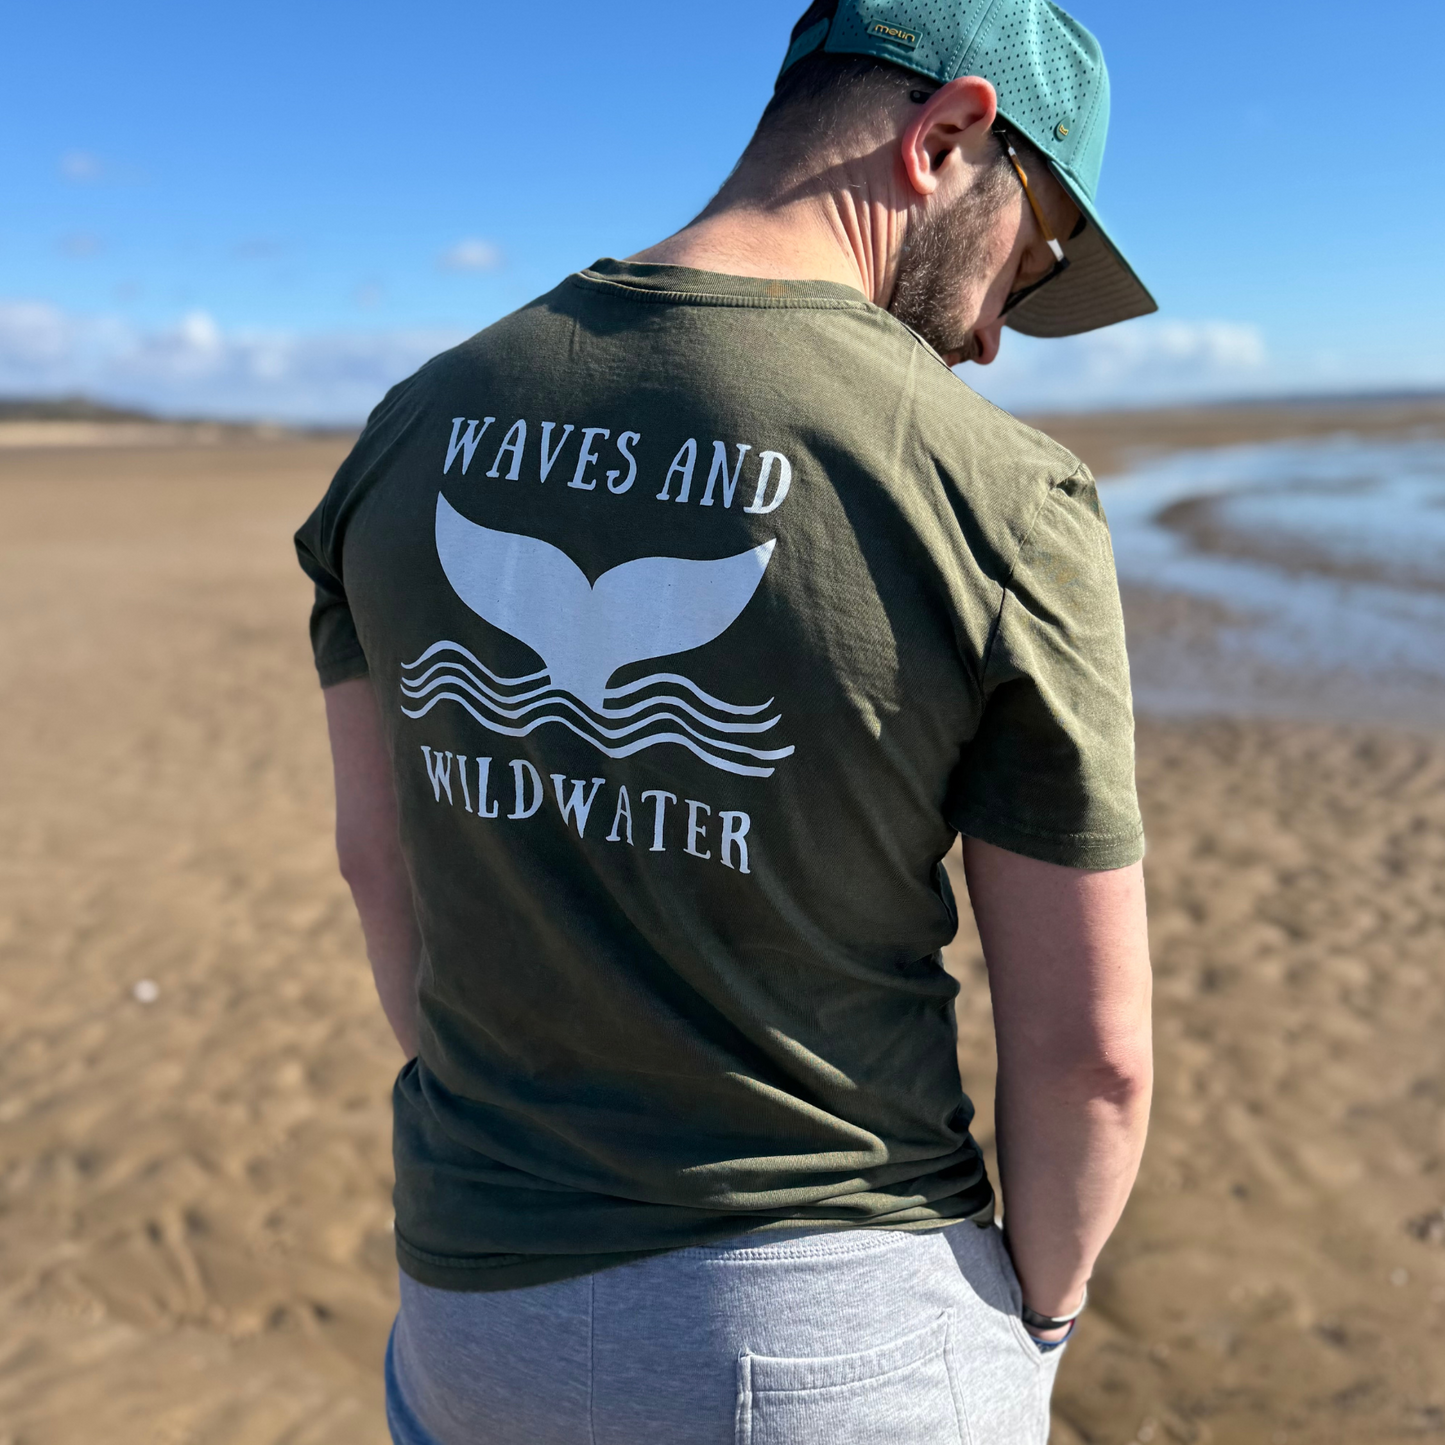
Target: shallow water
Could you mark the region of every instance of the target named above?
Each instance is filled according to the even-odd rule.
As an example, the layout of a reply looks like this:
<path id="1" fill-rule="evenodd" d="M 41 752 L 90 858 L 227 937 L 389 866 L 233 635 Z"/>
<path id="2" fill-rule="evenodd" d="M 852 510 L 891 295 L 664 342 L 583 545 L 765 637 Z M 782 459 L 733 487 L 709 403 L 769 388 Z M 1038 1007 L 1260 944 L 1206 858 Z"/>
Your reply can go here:
<path id="1" fill-rule="evenodd" d="M 1101 487 L 1131 618 L 1131 651 L 1136 697 L 1141 710 L 1160 712 L 1220 711 L 1445 726 L 1445 442 L 1437 438 L 1382 441 L 1341 438 L 1185 452 L 1148 462 Z"/>

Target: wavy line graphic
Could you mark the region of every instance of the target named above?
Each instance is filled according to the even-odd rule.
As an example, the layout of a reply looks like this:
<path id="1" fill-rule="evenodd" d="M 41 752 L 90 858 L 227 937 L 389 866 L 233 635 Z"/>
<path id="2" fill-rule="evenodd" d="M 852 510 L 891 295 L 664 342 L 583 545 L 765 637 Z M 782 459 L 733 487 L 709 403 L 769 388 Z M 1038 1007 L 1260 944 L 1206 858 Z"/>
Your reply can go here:
<path id="1" fill-rule="evenodd" d="M 657 673 L 601 692 L 601 709 L 583 702 L 570 692 L 553 684 L 546 670 L 512 678 L 500 677 L 460 644 L 445 640 L 433 644 L 411 663 L 403 664 L 402 695 L 415 706 L 401 705 L 405 716 L 420 719 L 445 700 L 458 704 L 481 725 L 504 736 L 522 737 L 547 724 L 560 724 L 610 758 L 624 758 L 664 742 L 682 746 L 712 766 L 741 776 L 770 777 L 776 769 L 768 765 L 793 754 L 793 746 L 763 750 L 738 739 L 759 739 L 779 722 L 781 714 L 763 717 L 774 701 L 743 707 L 715 698 L 686 677 L 670 673 Z"/>

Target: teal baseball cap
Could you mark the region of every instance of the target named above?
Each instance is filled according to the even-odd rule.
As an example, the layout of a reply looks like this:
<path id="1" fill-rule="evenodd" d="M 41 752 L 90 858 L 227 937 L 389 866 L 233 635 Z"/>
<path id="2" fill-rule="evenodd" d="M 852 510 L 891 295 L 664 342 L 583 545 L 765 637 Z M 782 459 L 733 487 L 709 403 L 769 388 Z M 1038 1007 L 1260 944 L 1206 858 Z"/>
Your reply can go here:
<path id="1" fill-rule="evenodd" d="M 1093 35 L 1051 0 L 816 0 L 795 26 L 780 76 L 813 52 L 872 57 L 943 83 L 971 74 L 989 80 L 997 91 L 999 116 L 1043 155 L 1055 176 L 1083 213 L 1084 226 L 1064 244 L 1070 267 L 1008 312 L 1007 325 L 1029 336 L 1057 337 L 1084 332 L 1157 311 L 1157 304 L 1106 229 L 1095 202 L 1109 119 L 1110 87 L 1101 47 Z"/>

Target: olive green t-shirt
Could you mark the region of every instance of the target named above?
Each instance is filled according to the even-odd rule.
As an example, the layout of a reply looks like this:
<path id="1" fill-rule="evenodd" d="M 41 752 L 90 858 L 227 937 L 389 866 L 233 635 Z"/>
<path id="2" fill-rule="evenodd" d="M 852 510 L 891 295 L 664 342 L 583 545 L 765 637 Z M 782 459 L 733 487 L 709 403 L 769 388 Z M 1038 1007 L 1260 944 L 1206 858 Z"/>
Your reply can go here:
<path id="1" fill-rule="evenodd" d="M 988 1213 L 992 1199 L 955 1061 L 954 986 L 939 959 L 957 924 L 942 860 L 960 832 L 1057 865 L 1113 869 L 1141 856 L 1127 667 L 1111 545 L 1090 474 L 1070 453 L 981 400 L 906 328 L 850 288 L 603 261 L 427 365 L 387 394 L 296 543 L 317 591 L 311 629 L 322 685 L 368 676 L 384 720 L 421 937 L 421 1049 L 395 1084 L 396 1243 L 403 1268 L 441 1288 L 497 1290 L 575 1275 L 652 1252 L 783 1226 L 928 1228 Z"/>

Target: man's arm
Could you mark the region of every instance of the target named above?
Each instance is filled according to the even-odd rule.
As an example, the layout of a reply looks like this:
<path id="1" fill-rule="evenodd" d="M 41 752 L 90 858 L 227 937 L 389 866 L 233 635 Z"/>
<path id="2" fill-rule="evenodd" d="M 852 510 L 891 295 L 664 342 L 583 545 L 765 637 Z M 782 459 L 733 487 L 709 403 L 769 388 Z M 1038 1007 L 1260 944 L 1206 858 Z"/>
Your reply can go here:
<path id="1" fill-rule="evenodd" d="M 360 918 L 379 999 L 400 1045 L 409 1059 L 418 1052 L 417 978 L 421 946 L 410 883 L 400 845 L 398 812 L 390 759 L 385 745 L 378 708 L 369 680 L 363 678 L 342 682 L 323 691 L 333 758 L 337 809 L 336 837 L 340 871 L 350 887 Z"/>
<path id="2" fill-rule="evenodd" d="M 1152 1083 L 1151 982 L 1141 865 L 1108 871 L 1074 869 L 1029 859 L 972 838 L 962 845 L 969 890 L 989 973 L 998 1050 L 996 1128 L 1008 1243 L 1028 1307 L 1048 1316 L 1066 1315 L 1077 1307 L 1098 1254 L 1115 1226 L 1135 1180 L 1145 1139 Z"/>

